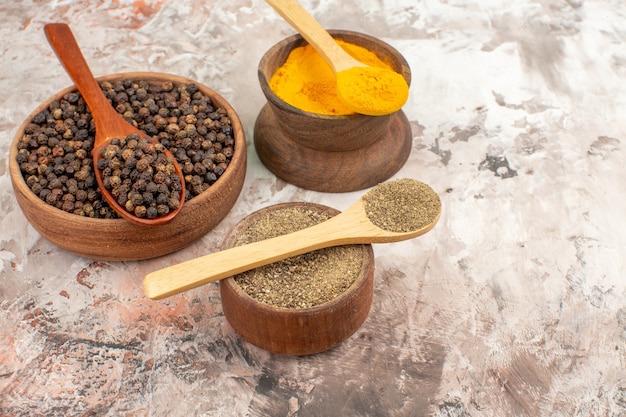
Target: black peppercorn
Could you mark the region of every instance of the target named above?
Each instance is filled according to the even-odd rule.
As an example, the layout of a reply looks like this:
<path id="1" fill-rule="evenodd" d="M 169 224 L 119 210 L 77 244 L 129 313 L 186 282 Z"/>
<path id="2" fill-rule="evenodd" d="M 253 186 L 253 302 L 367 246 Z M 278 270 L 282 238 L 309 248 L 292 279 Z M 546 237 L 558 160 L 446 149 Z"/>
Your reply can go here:
<path id="1" fill-rule="evenodd" d="M 158 139 L 162 145 L 168 148 L 183 167 L 185 162 L 192 162 L 186 177 L 187 187 L 186 200 L 192 198 L 205 190 L 216 181 L 227 166 L 233 153 L 234 139 L 229 119 L 223 109 L 214 107 L 209 97 L 204 95 L 196 85 L 175 85 L 170 82 L 152 84 L 145 81 L 124 80 L 116 83 L 104 82 L 100 84 L 103 91 L 122 115 L 142 129 Z M 83 99 L 78 92 L 69 92 L 57 101 L 52 101 L 47 108 L 37 113 L 24 129 L 24 136 L 17 143 L 18 152 L 16 158 L 25 179 L 35 175 L 38 181 L 30 180 L 28 185 L 35 194 L 45 201 L 49 199 L 51 205 L 83 216 L 112 218 L 117 216 L 101 198 L 93 173 L 91 155 L 96 127 Z M 117 153 L 117 159 L 104 168 L 108 176 L 116 174 L 124 185 L 126 180 L 130 185 L 141 177 L 147 183 L 146 190 L 152 180 L 139 174 L 136 169 L 136 164 L 143 156 L 134 140 L 127 141 L 127 147 L 140 153 L 128 158 L 129 154 Z M 154 199 L 158 216 L 163 215 L 168 199 L 156 204 L 159 194 Z M 182 189 L 180 183 L 170 177 L 163 180 L 172 187 L 170 191 Z M 213 161 L 218 153 L 222 153 L 226 159 L 222 165 Z M 69 206 L 70 197 L 64 198 L 68 193 L 75 197 L 73 211 Z M 58 186 L 60 182 L 63 186 L 52 193 L 51 185 Z M 194 180 L 194 187 L 189 182 L 196 175 L 201 181 Z M 116 192 L 121 195 L 124 191 L 120 189 Z M 163 171 L 152 168 L 155 173 Z M 167 192 L 160 188 L 159 193 Z"/>

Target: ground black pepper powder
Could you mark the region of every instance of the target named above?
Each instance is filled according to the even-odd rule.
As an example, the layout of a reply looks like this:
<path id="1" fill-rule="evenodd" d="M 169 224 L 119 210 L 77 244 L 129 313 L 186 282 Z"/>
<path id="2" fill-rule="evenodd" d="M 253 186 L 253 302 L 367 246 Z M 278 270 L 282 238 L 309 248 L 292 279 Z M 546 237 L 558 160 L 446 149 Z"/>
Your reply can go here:
<path id="1" fill-rule="evenodd" d="M 441 202 L 439 197 L 430 186 L 416 180 L 405 178 L 382 183 L 373 188 L 363 196 L 365 210 L 368 217 L 371 222 L 382 229 L 393 232 L 411 232 L 422 228 L 433 222 L 441 212 Z"/>
<path id="2" fill-rule="evenodd" d="M 159 82 L 150 82 L 143 80 L 124 80 L 115 82 L 101 82 L 100 86 L 112 105 L 127 121 L 147 134 L 154 137 L 174 155 L 183 171 L 186 189 L 185 202 L 207 190 L 224 172 L 230 163 L 234 150 L 234 140 L 231 122 L 225 110 L 214 106 L 210 98 L 201 92 L 195 84 L 175 84 L 169 81 Z M 24 129 L 24 135 L 17 142 L 18 152 L 16 158 L 25 181 L 35 195 L 47 203 L 69 213 L 96 218 L 117 218 L 118 216 L 102 198 L 95 179 L 91 155 L 94 143 L 95 127 L 89 110 L 79 92 L 73 91 L 54 101 L 45 109 L 34 116 Z"/>
<path id="3" fill-rule="evenodd" d="M 296 256 L 239 274 L 234 277 L 235 282 L 249 295 L 259 301 L 275 307 L 292 308 L 308 308 L 322 304 L 336 298 L 348 289 L 362 272 L 366 254 L 362 245 L 347 245 L 327 248 Z M 286 234 L 309 227 L 329 219 L 331 215 L 300 206 L 286 206 L 267 211 L 252 224 L 242 231 L 236 240 L 234 246 L 250 243 Z"/>

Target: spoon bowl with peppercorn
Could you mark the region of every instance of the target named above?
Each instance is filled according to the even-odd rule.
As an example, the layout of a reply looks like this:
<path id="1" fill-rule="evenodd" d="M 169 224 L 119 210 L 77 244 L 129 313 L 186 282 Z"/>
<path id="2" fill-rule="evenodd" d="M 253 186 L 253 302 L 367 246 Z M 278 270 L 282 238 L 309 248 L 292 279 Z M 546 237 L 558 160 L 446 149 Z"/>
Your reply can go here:
<path id="1" fill-rule="evenodd" d="M 61 23 L 54 23 L 45 25 L 44 31 L 50 44 L 91 111 L 96 131 L 95 141 L 92 153 L 94 173 L 101 193 L 106 202 L 123 218 L 133 223 L 141 225 L 160 225 L 170 222 L 180 211 L 185 200 L 185 183 L 182 171 L 174 156 L 157 140 L 147 135 L 129 123 L 113 108 L 100 88 L 87 63 L 69 26 Z"/>
<path id="2" fill-rule="evenodd" d="M 137 123 L 137 127 L 151 136 L 156 136 L 175 156 L 185 175 L 186 195 L 184 206 L 172 221 L 157 227 L 151 227 L 134 223 L 121 218 L 102 197 L 94 175 L 92 153 L 96 132 L 90 110 L 72 82 L 38 104 L 23 120 L 14 135 L 10 149 L 9 170 L 15 197 L 23 216 L 41 237 L 38 244 L 46 242 L 82 257 L 99 261 L 129 261 L 155 258 L 176 252 L 196 242 L 221 223 L 236 203 L 246 177 L 247 155 L 245 131 L 234 107 L 215 90 L 195 80 L 168 73 L 146 72 L 125 72 L 100 75 L 97 80 L 103 91 L 119 113 Z M 191 125 L 184 127 L 180 119 L 184 112 L 197 129 L 192 139 L 187 133 Z M 21 219 L 17 212 L 6 214 L 16 221 L 15 227 L 20 228 Z"/>
<path id="3" fill-rule="evenodd" d="M 160 299 L 287 258 L 327 247 L 354 244 L 387 243 L 405 240 L 420 236 L 431 230 L 439 220 L 441 212 L 441 202 L 438 195 L 427 185 L 414 179 L 400 179 L 379 184 L 372 189 L 345 211 L 319 224 L 291 233 L 206 255 L 147 274 L 143 282 L 145 294 L 151 299 Z"/>

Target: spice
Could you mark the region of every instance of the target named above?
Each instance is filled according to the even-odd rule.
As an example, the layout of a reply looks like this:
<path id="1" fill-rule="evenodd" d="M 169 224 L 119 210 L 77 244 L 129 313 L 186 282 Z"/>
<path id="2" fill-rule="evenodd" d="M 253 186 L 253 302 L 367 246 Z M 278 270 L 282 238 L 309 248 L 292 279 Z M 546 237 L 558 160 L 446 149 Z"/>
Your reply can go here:
<path id="1" fill-rule="evenodd" d="M 124 138 L 113 138 L 100 152 L 102 159 L 98 160 L 97 169 L 101 171 L 104 187 L 110 191 L 120 205 L 127 211 L 140 218 L 154 218 L 166 215 L 179 207 L 182 187 L 174 165 L 174 158 L 165 154 L 165 147 L 160 143 L 153 144 L 147 137 L 136 134 L 131 134 Z"/>
<path id="2" fill-rule="evenodd" d="M 337 79 L 332 69 L 310 44 L 292 49 L 284 64 L 273 74 L 269 84 L 272 91 L 289 104 L 299 109 L 309 112 L 327 115 L 347 115 L 356 113 L 339 99 L 337 88 Z M 338 44 L 353 57 L 363 63 L 370 66 L 392 70 L 391 66 L 382 60 L 373 52 L 363 47 L 340 40 L 336 40 Z"/>
<path id="3" fill-rule="evenodd" d="M 374 224 L 382 229 L 393 232 L 410 232 L 418 230 L 434 222 L 441 213 L 441 202 L 438 196 L 431 187 L 419 181 L 405 178 L 382 183 L 368 191 L 363 197 L 365 210 L 369 220 Z"/>
<path id="4" fill-rule="evenodd" d="M 233 279 L 247 294 L 259 301 L 276 307 L 291 308 L 309 308 L 335 299 L 347 290 L 362 272 L 366 254 L 362 245 L 348 245 L 322 249 L 289 258 L 236 275 Z M 329 214 L 300 206 L 283 206 L 259 214 L 255 221 L 246 227 L 236 239 L 234 247 L 286 234 L 312 226 L 330 218 Z"/>
<path id="5" fill-rule="evenodd" d="M 337 73 L 337 86 L 338 94 L 344 104 L 359 113 L 375 116 L 390 114 L 400 109 L 408 98 L 409 88 L 404 78 L 399 74 L 393 71 L 375 67 L 354 67 Z"/>
<path id="6" fill-rule="evenodd" d="M 209 98 L 194 84 L 174 84 L 168 81 L 158 82 L 125 79 L 121 81 L 100 83 L 100 87 L 113 106 L 130 123 L 148 135 L 154 137 L 175 156 L 184 174 L 186 191 L 185 202 L 208 189 L 227 169 L 234 151 L 234 140 L 231 122 L 225 109 L 216 107 Z M 17 142 L 18 152 L 16 158 L 26 183 L 37 196 L 46 203 L 70 213 L 95 218 L 115 218 L 119 217 L 102 198 L 95 179 L 91 154 L 94 142 L 95 128 L 90 112 L 79 92 L 73 90 L 57 100 L 51 102 L 47 108 L 36 114 L 24 130 L 24 135 Z"/>

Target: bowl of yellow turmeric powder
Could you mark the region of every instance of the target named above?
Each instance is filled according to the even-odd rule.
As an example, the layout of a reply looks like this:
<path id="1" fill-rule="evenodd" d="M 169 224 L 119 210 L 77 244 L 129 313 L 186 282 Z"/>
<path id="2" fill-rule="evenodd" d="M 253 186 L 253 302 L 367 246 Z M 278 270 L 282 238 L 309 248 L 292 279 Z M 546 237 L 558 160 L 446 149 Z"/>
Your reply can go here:
<path id="1" fill-rule="evenodd" d="M 342 103 L 337 94 L 335 73 L 319 54 L 299 35 L 293 35 L 277 43 L 264 54 L 258 66 L 258 75 L 261 88 L 267 102 L 257 117 L 254 129 L 254 142 L 256 151 L 264 165 L 281 179 L 306 189 L 325 192 L 342 192 L 355 191 L 373 186 L 389 178 L 403 166 L 409 155 L 412 143 L 412 135 L 408 119 L 402 110 L 380 116 L 373 116 L 355 113 Z M 357 32 L 341 30 L 328 31 L 341 47 L 358 60 L 368 65 L 391 69 L 402 75 L 409 85 L 412 76 L 407 61 L 395 48 L 375 37 Z"/>

